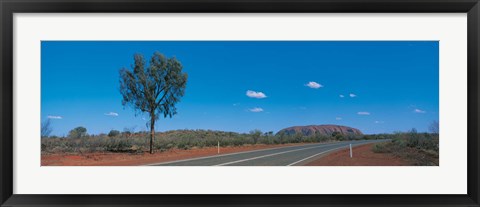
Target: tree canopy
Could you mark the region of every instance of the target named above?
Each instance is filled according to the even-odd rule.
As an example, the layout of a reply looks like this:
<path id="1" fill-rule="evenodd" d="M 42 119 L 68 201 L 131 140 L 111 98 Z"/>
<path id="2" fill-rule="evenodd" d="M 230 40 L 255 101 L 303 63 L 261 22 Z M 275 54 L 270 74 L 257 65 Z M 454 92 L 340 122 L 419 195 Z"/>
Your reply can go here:
<path id="1" fill-rule="evenodd" d="M 87 129 L 85 127 L 79 126 L 81 127 L 77 127 L 73 129 L 69 132 L 68 137 L 73 138 L 79 138 L 83 137 L 87 135 Z"/>
<path id="2" fill-rule="evenodd" d="M 168 58 L 159 52 L 155 52 L 147 65 L 143 55 L 139 54 L 134 54 L 134 63 L 131 70 L 124 68 L 120 69 L 120 92 L 123 98 L 121 103 L 125 106 L 128 105 L 134 108 L 136 112 L 147 113 L 151 116 L 149 121 L 151 133 L 150 148 L 150 153 L 153 153 L 154 123 L 160 117 L 171 117 L 177 113 L 177 109 L 175 105 L 184 94 L 187 81 L 187 74 L 182 71 L 183 67 L 181 63 L 175 58 Z"/>

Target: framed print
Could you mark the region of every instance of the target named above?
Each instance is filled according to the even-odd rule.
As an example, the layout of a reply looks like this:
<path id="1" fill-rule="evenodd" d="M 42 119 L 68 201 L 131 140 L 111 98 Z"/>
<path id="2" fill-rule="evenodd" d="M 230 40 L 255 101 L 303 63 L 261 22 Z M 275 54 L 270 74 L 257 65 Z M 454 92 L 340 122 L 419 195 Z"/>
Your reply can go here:
<path id="1" fill-rule="evenodd" d="M 477 0 L 455 1 L 442 0 L 402 2 L 396 1 L 300 1 L 162 1 L 39 1 L 1 1 L 2 30 L 1 63 L 1 206 L 139 206 L 185 206 L 208 205 L 235 206 L 365 206 L 370 205 L 399 206 L 479 206 L 478 151 L 479 5 Z"/>

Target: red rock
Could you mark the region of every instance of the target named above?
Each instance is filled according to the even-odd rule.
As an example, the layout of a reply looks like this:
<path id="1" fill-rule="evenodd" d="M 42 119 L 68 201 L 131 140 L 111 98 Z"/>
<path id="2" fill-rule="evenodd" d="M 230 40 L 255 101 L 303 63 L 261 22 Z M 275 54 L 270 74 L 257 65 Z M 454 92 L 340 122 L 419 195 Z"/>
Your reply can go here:
<path id="1" fill-rule="evenodd" d="M 306 136 L 313 135 L 317 133 L 324 136 L 330 136 L 335 132 L 337 132 L 343 135 L 363 135 L 363 133 L 358 129 L 350 127 L 337 125 L 310 125 L 306 126 L 297 126 L 289 127 L 281 130 L 276 134 L 280 134 L 284 133 L 287 135 L 293 135 L 297 133 L 302 133 Z"/>

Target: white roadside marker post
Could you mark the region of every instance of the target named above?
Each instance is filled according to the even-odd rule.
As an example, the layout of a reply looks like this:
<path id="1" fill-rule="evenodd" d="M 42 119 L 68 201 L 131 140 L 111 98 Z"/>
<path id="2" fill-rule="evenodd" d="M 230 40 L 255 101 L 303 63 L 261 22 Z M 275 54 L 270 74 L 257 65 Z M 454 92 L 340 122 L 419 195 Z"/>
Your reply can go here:
<path id="1" fill-rule="evenodd" d="M 350 158 L 352 158 L 352 144 L 350 144 Z"/>
<path id="2" fill-rule="evenodd" d="M 220 153 L 219 142 L 218 140 L 217 149 L 217 154 L 219 154 Z"/>

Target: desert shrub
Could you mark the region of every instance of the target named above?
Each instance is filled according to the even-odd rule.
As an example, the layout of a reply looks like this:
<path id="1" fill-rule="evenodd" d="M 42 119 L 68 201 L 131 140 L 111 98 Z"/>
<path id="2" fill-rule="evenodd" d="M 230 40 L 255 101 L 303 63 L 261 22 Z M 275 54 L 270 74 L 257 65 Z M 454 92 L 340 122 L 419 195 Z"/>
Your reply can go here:
<path id="1" fill-rule="evenodd" d="M 81 138 L 87 136 L 87 129 L 84 127 L 80 127 L 82 126 L 74 128 L 70 131 L 69 132 L 68 137 L 71 138 Z"/>
<path id="2" fill-rule="evenodd" d="M 259 141 L 261 134 L 262 136 L 262 131 L 258 129 L 256 129 L 251 131 L 250 132 L 250 136 L 252 137 L 253 141 L 254 144 L 258 143 L 258 139 Z"/>
<path id="3" fill-rule="evenodd" d="M 326 136 L 317 136 L 317 142 L 325 142 L 329 141 L 329 138 Z"/>
<path id="4" fill-rule="evenodd" d="M 338 140 L 340 136 L 343 139 L 363 139 L 365 136 L 342 136 L 338 133 L 333 136 L 325 136 L 318 134 L 311 134 L 307 136 L 302 133 L 288 135 L 284 134 L 273 134 L 273 132 L 261 133 L 242 133 L 208 130 L 170 130 L 172 131 L 159 132 L 155 133 L 154 150 L 163 151 L 173 149 L 185 149 L 209 147 L 216 147 L 219 142 L 221 146 L 238 146 L 258 144 L 276 144 L 299 143 L 308 143 L 325 142 L 333 140 Z M 87 135 L 86 130 L 71 130 L 75 133 L 69 134 L 68 138 L 62 137 L 41 139 L 42 149 L 42 153 L 55 153 L 59 152 L 72 153 L 97 152 L 142 152 L 146 151 L 149 145 L 149 132 L 137 132 L 133 133 L 125 131 L 115 136 L 118 132 L 113 130 L 108 134 Z M 80 131 L 81 136 L 77 136 L 77 131 Z M 386 138 L 393 138 L 393 134 Z M 374 137 L 374 135 L 367 135 Z"/>
<path id="5" fill-rule="evenodd" d="M 116 130 L 111 130 L 108 134 L 109 137 L 115 137 L 119 135 L 120 133 L 120 131 Z"/>
<path id="6" fill-rule="evenodd" d="M 126 152 L 131 151 L 132 145 L 131 141 L 128 139 L 118 138 L 106 138 L 106 142 L 104 145 L 104 147 L 105 151 L 116 152 Z"/>
<path id="7" fill-rule="evenodd" d="M 412 137 L 409 139 L 407 139 L 406 144 L 409 147 L 418 149 L 429 150 L 438 151 L 438 138 L 436 139 L 435 140 L 434 136 L 430 136 L 427 134 L 423 134 L 422 136 L 418 136 Z"/>
<path id="8" fill-rule="evenodd" d="M 378 153 L 391 153 L 396 156 L 409 160 L 415 165 L 438 165 L 439 155 L 439 138 L 438 134 L 428 133 L 419 133 L 414 129 L 406 133 L 397 133 L 390 135 L 381 135 L 385 138 L 392 140 L 389 142 L 376 144 L 372 147 L 372 151 Z"/>
<path id="9" fill-rule="evenodd" d="M 372 148 L 372 151 L 376 153 L 390 153 L 391 147 L 387 145 L 391 144 L 389 143 L 377 143 L 379 144 L 374 144 Z"/>

